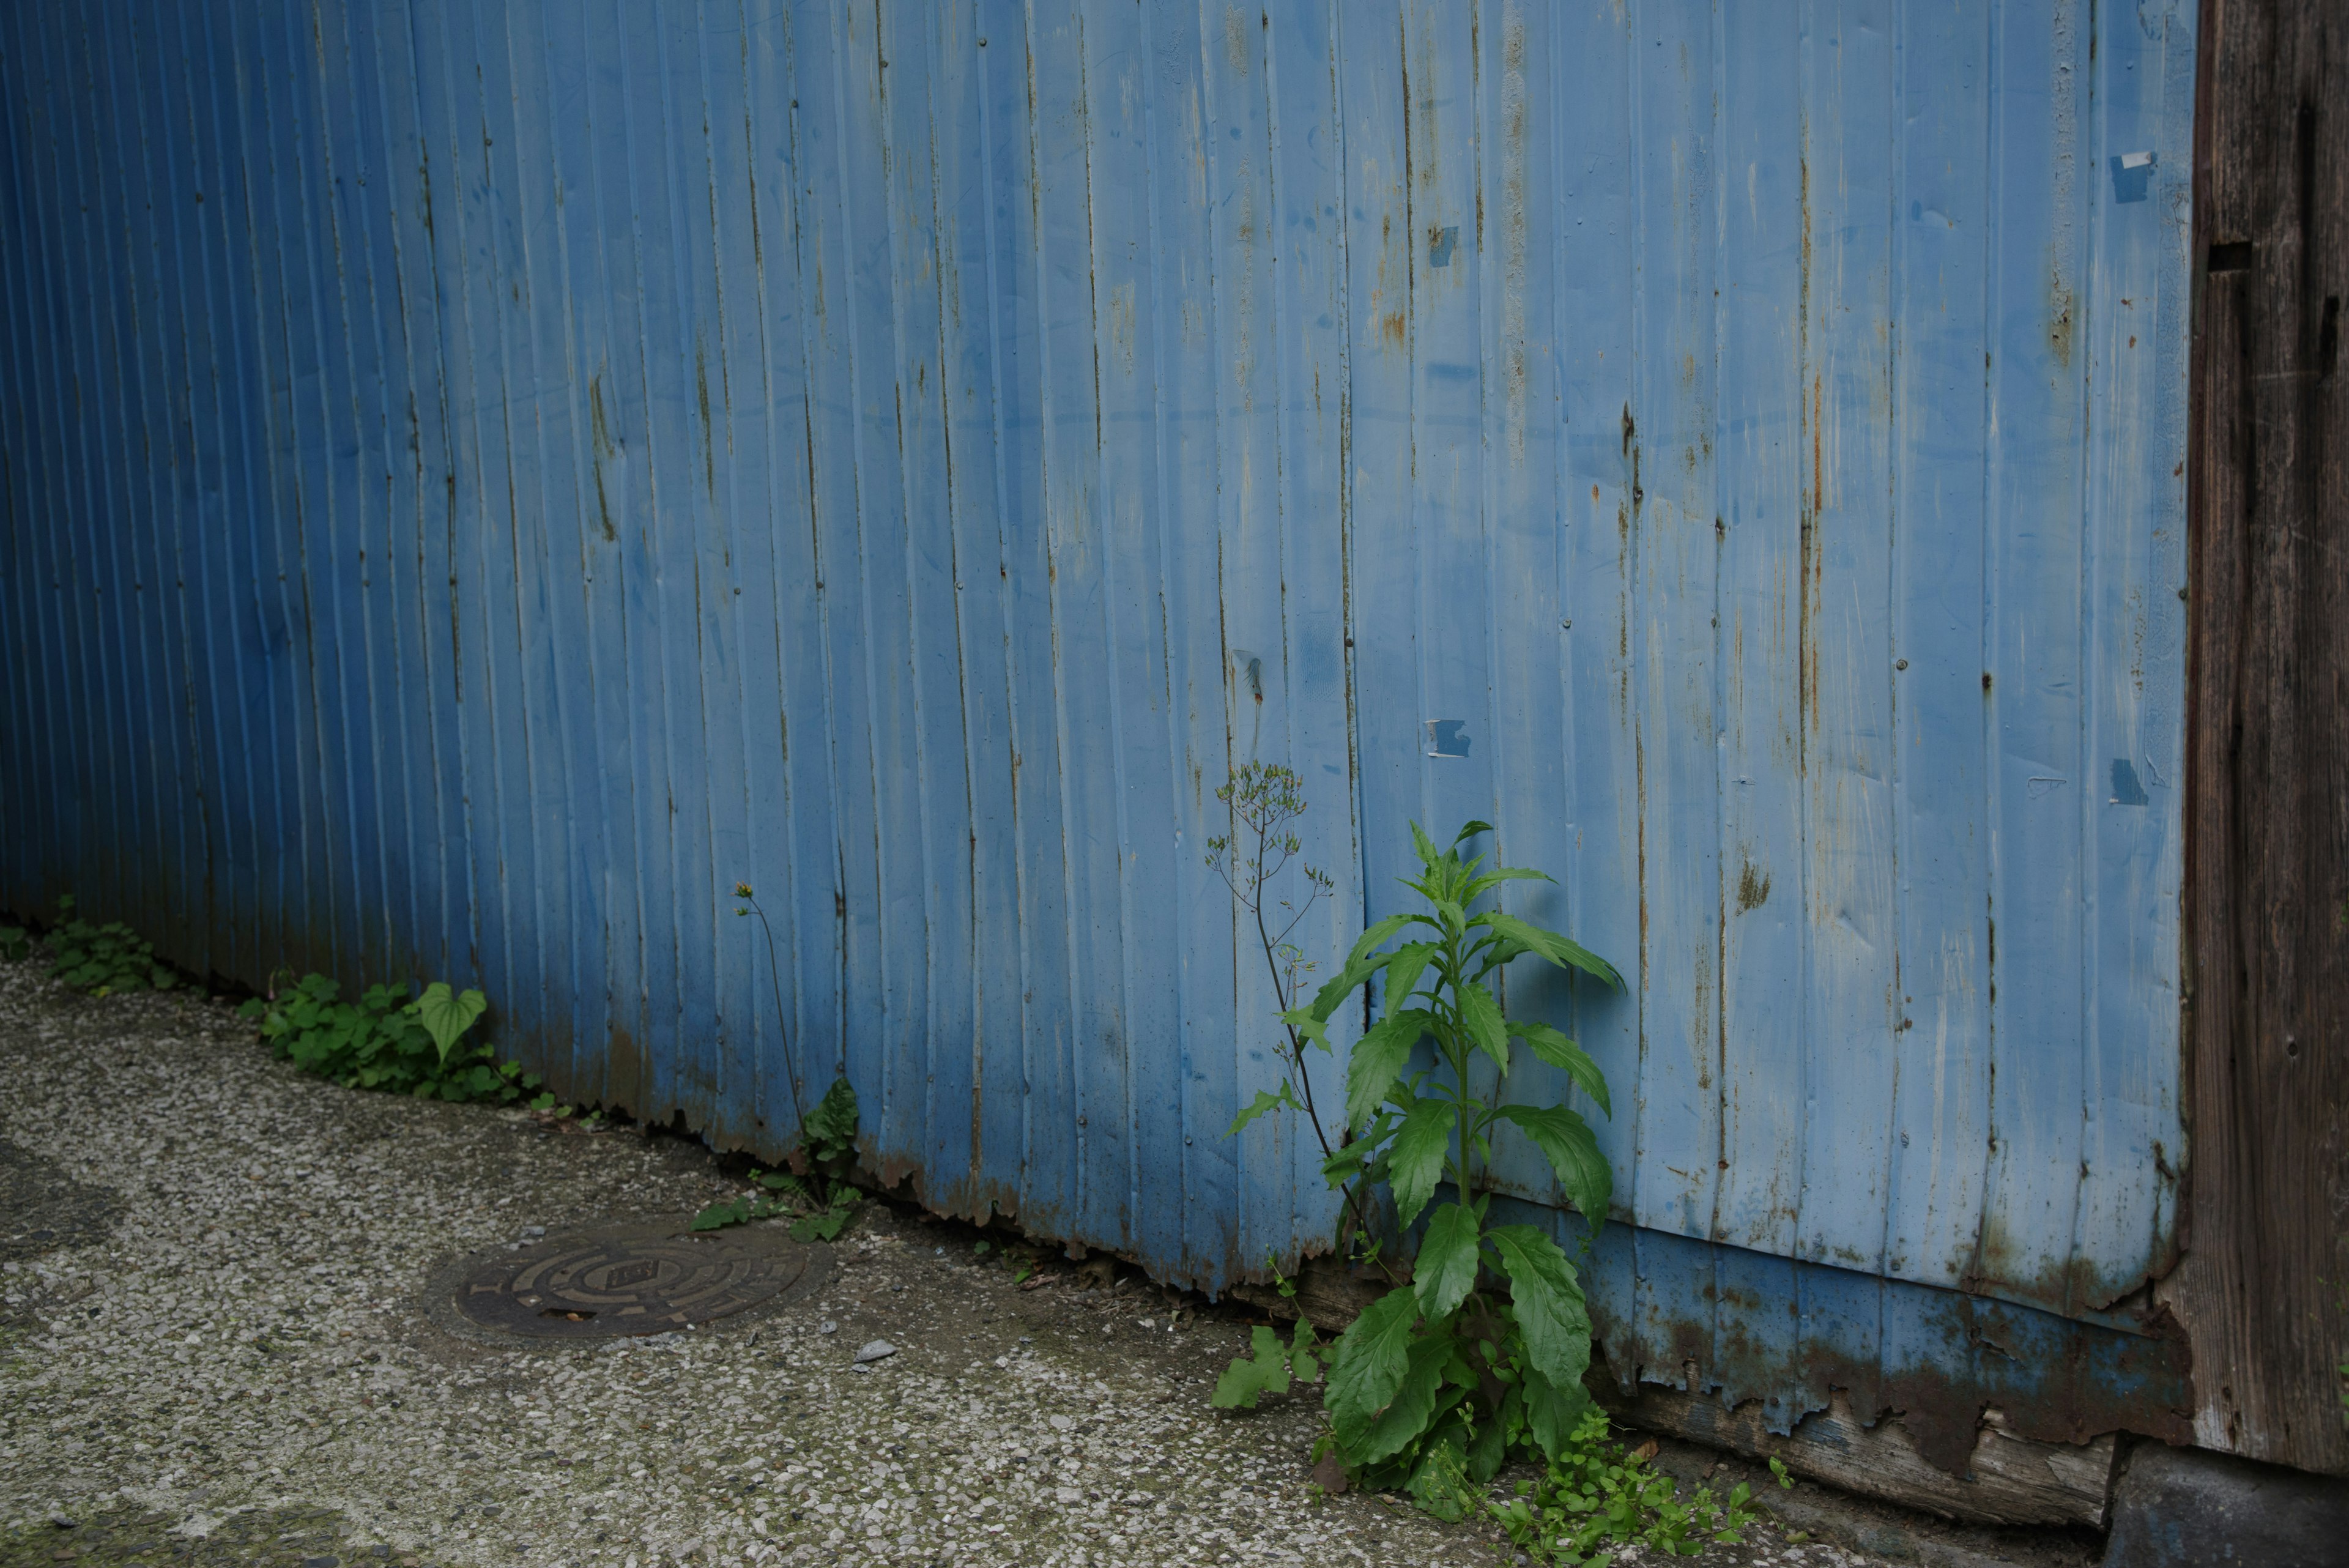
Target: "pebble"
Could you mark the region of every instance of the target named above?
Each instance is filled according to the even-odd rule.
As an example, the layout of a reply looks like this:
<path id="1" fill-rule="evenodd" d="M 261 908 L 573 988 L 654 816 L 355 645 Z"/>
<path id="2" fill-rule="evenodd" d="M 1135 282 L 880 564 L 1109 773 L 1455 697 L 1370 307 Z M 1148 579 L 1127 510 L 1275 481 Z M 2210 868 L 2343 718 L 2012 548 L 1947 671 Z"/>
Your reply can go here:
<path id="1" fill-rule="evenodd" d="M 859 1365 L 873 1363 L 895 1355 L 897 1348 L 885 1340 L 876 1339 L 864 1344 L 855 1354 L 854 1362 Z"/>

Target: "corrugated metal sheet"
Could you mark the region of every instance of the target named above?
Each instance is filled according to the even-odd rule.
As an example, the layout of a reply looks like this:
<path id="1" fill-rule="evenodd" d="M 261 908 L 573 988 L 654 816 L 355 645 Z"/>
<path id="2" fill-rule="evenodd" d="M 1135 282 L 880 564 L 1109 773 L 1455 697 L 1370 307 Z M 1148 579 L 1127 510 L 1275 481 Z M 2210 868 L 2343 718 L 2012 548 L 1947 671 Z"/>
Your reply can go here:
<path id="1" fill-rule="evenodd" d="M 789 1117 L 763 950 L 726 893 L 747 877 L 776 908 L 792 1040 L 857 1081 L 875 1157 L 949 1210 L 999 1209 L 1209 1286 L 1326 1230 L 1330 1204 L 1291 1132 L 1222 1137 L 1236 1106 L 1272 1078 L 1266 998 L 1201 851 L 1234 759 L 1288 761 L 1314 787 L 1310 852 L 1339 877 L 1323 950 L 1389 905 L 1410 818 L 1496 820 L 1506 857 L 1560 877 L 1526 902 L 1636 977 L 1622 998 L 1512 981 L 1512 1003 L 1571 1025 L 1621 1086 L 1608 1138 L 1621 1210 L 1654 1255 L 1875 1294 L 1865 1346 L 1757 1287 L 1697 1311 L 1672 1268 L 1609 1264 L 1613 1317 L 1661 1357 L 1691 1331 L 1790 1404 L 1812 1397 L 1803 1356 L 1889 1358 L 1886 1282 L 1978 1294 L 2137 1334 L 2127 1299 L 2176 1247 L 2184 407 L 2191 6 L 1967 4 L 1640 5 L 638 4 L 78 2 L 5 13 L 5 898 L 131 917 L 187 964 L 257 982 L 281 964 L 481 982 L 508 1039 L 567 1087 L 772 1149 Z M 1521 1196 L 1555 1197 L 1522 1149 L 1503 1161 Z M 1922 1333 L 1920 1366 L 1980 1354 Z"/>

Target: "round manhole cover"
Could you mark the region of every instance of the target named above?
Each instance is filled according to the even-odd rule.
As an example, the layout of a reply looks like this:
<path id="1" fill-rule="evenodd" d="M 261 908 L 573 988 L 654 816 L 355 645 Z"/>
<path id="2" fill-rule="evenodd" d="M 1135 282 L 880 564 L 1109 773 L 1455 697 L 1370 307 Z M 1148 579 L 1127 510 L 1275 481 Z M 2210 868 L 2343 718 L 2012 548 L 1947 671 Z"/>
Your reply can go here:
<path id="1" fill-rule="evenodd" d="M 800 1294 L 818 1282 L 824 1270 L 819 1249 L 792 1241 L 779 1224 L 695 1234 L 678 1225 L 638 1224 L 553 1236 L 512 1251 L 501 1248 L 471 1255 L 442 1271 L 433 1284 L 432 1314 L 447 1327 L 499 1334 L 557 1340 L 652 1334 L 687 1328 Z"/>

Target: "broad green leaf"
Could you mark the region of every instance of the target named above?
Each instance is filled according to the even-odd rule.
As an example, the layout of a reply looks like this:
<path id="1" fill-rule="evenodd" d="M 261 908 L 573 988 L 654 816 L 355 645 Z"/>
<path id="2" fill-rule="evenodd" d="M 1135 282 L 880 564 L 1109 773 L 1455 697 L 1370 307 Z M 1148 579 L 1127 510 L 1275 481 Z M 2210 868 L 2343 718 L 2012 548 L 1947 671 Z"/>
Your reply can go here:
<path id="1" fill-rule="evenodd" d="M 1433 868 L 1442 857 L 1432 841 L 1414 820 L 1410 825 L 1415 852 L 1424 866 Z"/>
<path id="2" fill-rule="evenodd" d="M 1252 1332 L 1252 1357 L 1235 1359 L 1219 1379 L 1211 1397 L 1211 1404 L 1219 1408 L 1254 1408 L 1264 1393 L 1287 1394 L 1291 1381 L 1278 1338 L 1268 1326 L 1257 1325 Z"/>
<path id="3" fill-rule="evenodd" d="M 1557 965 L 1581 970 L 1621 990 L 1622 978 L 1611 964 L 1560 934 L 1535 925 L 1497 909 L 1481 914 L 1473 921 Z"/>
<path id="4" fill-rule="evenodd" d="M 1540 1060 L 1562 1070 L 1611 1118 L 1611 1103 L 1604 1075 L 1593 1059 L 1578 1044 L 1550 1025 L 1536 1022 L 1511 1020 L 1506 1026 L 1511 1034 L 1524 1041 Z"/>
<path id="5" fill-rule="evenodd" d="M 1462 826 L 1452 842 L 1452 846 L 1455 848 L 1469 838 L 1480 833 L 1490 833 L 1494 831 L 1492 825 L 1477 819 L 1470 819 Z"/>
<path id="6" fill-rule="evenodd" d="M 1567 1195 L 1578 1210 L 1595 1224 L 1604 1223 L 1611 1196 L 1611 1170 L 1587 1123 L 1571 1108 L 1508 1105 L 1499 1107 L 1499 1114 L 1523 1130 L 1553 1167 Z"/>
<path id="7" fill-rule="evenodd" d="M 1379 1146 L 1384 1142 L 1397 1119 L 1392 1111 L 1381 1108 L 1371 1120 L 1361 1137 L 1342 1146 L 1325 1159 L 1322 1168 L 1326 1182 L 1333 1189 L 1350 1179 L 1369 1164 Z"/>
<path id="8" fill-rule="evenodd" d="M 1288 1086 L 1285 1082 L 1278 1091 L 1260 1090 L 1251 1103 L 1240 1111 L 1226 1134 L 1227 1137 L 1234 1137 L 1258 1117 L 1291 1104 Z"/>
<path id="9" fill-rule="evenodd" d="M 1346 1126 L 1362 1125 L 1387 1098 L 1419 1038 L 1433 1024 L 1433 1015 L 1423 1009 L 1408 1009 L 1401 1012 L 1392 1012 L 1356 1042 L 1350 1055 L 1347 1074 Z"/>
<path id="10" fill-rule="evenodd" d="M 1532 1366 L 1561 1391 L 1578 1387 L 1590 1355 L 1591 1327 L 1582 1289 L 1568 1257 L 1548 1236 L 1528 1225 L 1494 1227 L 1487 1233 L 1512 1283 L 1512 1305 Z"/>
<path id="11" fill-rule="evenodd" d="M 1429 962 L 1440 950 L 1436 943 L 1413 942 L 1398 949 L 1386 960 L 1385 1009 L 1390 1014 L 1406 1006 Z"/>
<path id="12" fill-rule="evenodd" d="M 1350 955 L 1340 973 L 1319 988 L 1307 1012 L 1318 1023 L 1327 1023 L 1350 994 L 1380 969 L 1385 961 L 1383 956 Z"/>
<path id="13" fill-rule="evenodd" d="M 479 989 L 470 989 L 457 995 L 445 981 L 433 981 L 411 1006 L 437 1046 L 440 1061 L 445 1064 L 454 1045 L 487 1008 L 485 996 Z"/>
<path id="14" fill-rule="evenodd" d="M 804 1139 L 812 1147 L 816 1145 L 845 1146 L 853 1144 L 858 1129 L 859 1109 L 854 1091 L 845 1077 L 836 1078 L 814 1110 L 808 1116 L 803 1130 Z"/>
<path id="15" fill-rule="evenodd" d="M 1412 914 L 1388 916 L 1366 929 L 1349 952 L 1346 965 L 1350 970 L 1353 964 L 1397 933 L 1422 918 Z"/>
<path id="16" fill-rule="evenodd" d="M 1454 1311 L 1475 1286 L 1479 1262 L 1479 1220 L 1475 1210 L 1458 1202 L 1438 1205 L 1429 1220 L 1414 1269 L 1413 1282 L 1423 1313 L 1430 1318 L 1442 1318 Z"/>
<path id="17" fill-rule="evenodd" d="M 1545 1456 L 1562 1462 L 1576 1445 L 1576 1428 L 1592 1402 L 1578 1378 L 1562 1388 L 1537 1369 L 1528 1366 L 1522 1389 L 1528 1426 Z"/>
<path id="18" fill-rule="evenodd" d="M 1454 1106 L 1444 1099 L 1430 1096 L 1413 1106 L 1396 1134 L 1390 1152 L 1392 1189 L 1397 1207 L 1399 1225 L 1408 1229 L 1424 1208 L 1442 1176 L 1456 1113 Z"/>
<path id="19" fill-rule="evenodd" d="M 1399 1286 L 1391 1290 L 1363 1312 L 1337 1341 L 1332 1355 L 1326 1404 L 1334 1420 L 1361 1429 L 1392 1402 L 1407 1371 L 1409 1347 L 1419 1314 L 1417 1298 L 1410 1288 Z"/>
<path id="20" fill-rule="evenodd" d="M 1460 903 L 1451 898 L 1431 898 L 1429 901 L 1433 906 L 1444 930 L 1455 938 L 1462 934 L 1467 928 L 1467 918 Z"/>
<path id="21" fill-rule="evenodd" d="M 1443 1369 L 1453 1350 L 1449 1335 L 1429 1335 L 1409 1345 L 1406 1370 L 1392 1400 L 1350 1446 L 1349 1458 L 1358 1464 L 1374 1463 L 1403 1449 L 1427 1428 L 1444 1385 Z M 1346 1440 L 1344 1428 L 1340 1428 L 1340 1441 Z"/>
<path id="22" fill-rule="evenodd" d="M 1454 989 L 1463 1024 L 1471 1041 L 1495 1061 L 1504 1074 L 1509 1067 L 1508 1035 L 1498 1003 L 1488 990 L 1479 983 L 1464 982 Z"/>

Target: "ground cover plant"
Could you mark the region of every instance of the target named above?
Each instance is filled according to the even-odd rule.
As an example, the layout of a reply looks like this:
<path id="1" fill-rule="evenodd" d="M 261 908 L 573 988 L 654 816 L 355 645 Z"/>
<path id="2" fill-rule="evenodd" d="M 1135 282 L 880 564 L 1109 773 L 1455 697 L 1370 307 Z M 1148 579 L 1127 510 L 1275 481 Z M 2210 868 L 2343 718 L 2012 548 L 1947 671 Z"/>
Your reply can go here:
<path id="1" fill-rule="evenodd" d="M 498 1062 L 492 1048 L 479 1038 L 467 1038 L 487 1008 L 486 996 L 476 988 L 456 993 L 445 981 L 433 981 L 413 997 L 386 985 L 369 986 L 355 1003 L 340 1000 L 338 983 L 326 975 L 312 973 L 242 1004 L 239 1014 L 254 1022 L 262 1039 L 300 1068 L 351 1087 L 409 1094 L 418 1097 L 511 1104 L 541 1088 L 541 1079 L 514 1061 Z M 533 1104 L 553 1099 L 542 1092 Z"/>
<path id="2" fill-rule="evenodd" d="M 1614 967 L 1568 938 L 1485 903 L 1509 881 L 1549 879 L 1534 869 L 1485 865 L 1464 850 L 1493 828 L 1471 820 L 1441 849 L 1413 824 L 1420 875 L 1405 880 L 1419 907 L 1372 924 L 1309 1003 L 1299 1005 L 1304 959 L 1288 942 L 1296 920 L 1266 920 L 1266 905 L 1286 909 L 1270 881 L 1299 851 L 1291 824 L 1305 809 L 1300 783 L 1285 768 L 1248 763 L 1218 795 L 1234 808 L 1236 838 L 1212 841 L 1209 858 L 1257 922 L 1288 1044 L 1280 1086 L 1258 1095 L 1231 1129 L 1278 1111 L 1304 1116 L 1322 1140 L 1325 1179 L 1345 1194 L 1346 1255 L 1376 1258 L 1380 1241 L 1366 1236 L 1361 1187 L 1384 1188 L 1400 1234 L 1423 1224 L 1410 1282 L 1394 1284 L 1325 1350 L 1302 1318 L 1286 1343 L 1270 1326 L 1255 1329 L 1250 1355 L 1233 1362 L 1213 1395 L 1216 1406 L 1248 1407 L 1298 1382 L 1321 1382 L 1330 1427 L 1318 1447 L 1352 1483 L 1403 1490 L 1442 1518 L 1488 1513 L 1523 1547 L 1552 1561 L 1580 1562 L 1600 1542 L 1685 1553 L 1710 1540 L 1735 1540 L 1750 1515 L 1745 1497 L 1678 1503 L 1671 1481 L 1626 1459 L 1583 1386 L 1593 1334 L 1575 1261 L 1548 1233 L 1532 1224 L 1492 1224 L 1484 1180 L 1498 1130 L 1512 1127 L 1541 1153 L 1595 1235 L 1611 1199 L 1611 1171 L 1587 1121 L 1571 1106 L 1498 1100 L 1520 1049 L 1559 1070 L 1604 1113 L 1612 1114 L 1604 1073 L 1577 1044 L 1549 1023 L 1506 1017 L 1496 992 L 1506 966 L 1528 958 L 1620 988 Z M 1330 1023 L 1358 990 L 1375 984 L 1380 1013 L 1349 1052 L 1341 1140 L 1332 1147 L 1306 1080 L 1306 1049 L 1330 1051 Z M 1506 1504 L 1491 1501 L 1488 1485 L 1511 1459 L 1536 1460 L 1543 1474 Z M 1305 905 L 1328 891 L 1328 879 L 1306 867 Z M 1478 1058 L 1495 1068 L 1491 1091 L 1477 1088 Z"/>
<path id="3" fill-rule="evenodd" d="M 155 958 L 152 945 L 122 922 L 95 924 L 78 918 L 75 896 L 68 894 L 59 898 L 60 921 L 47 934 L 46 944 L 52 961 L 50 973 L 69 988 L 95 996 L 131 991 L 172 989 L 177 980 L 172 971 Z M 12 943 L 0 932 L 0 945 L 15 950 L 11 957 L 22 953 L 25 938 L 20 930 Z"/>

